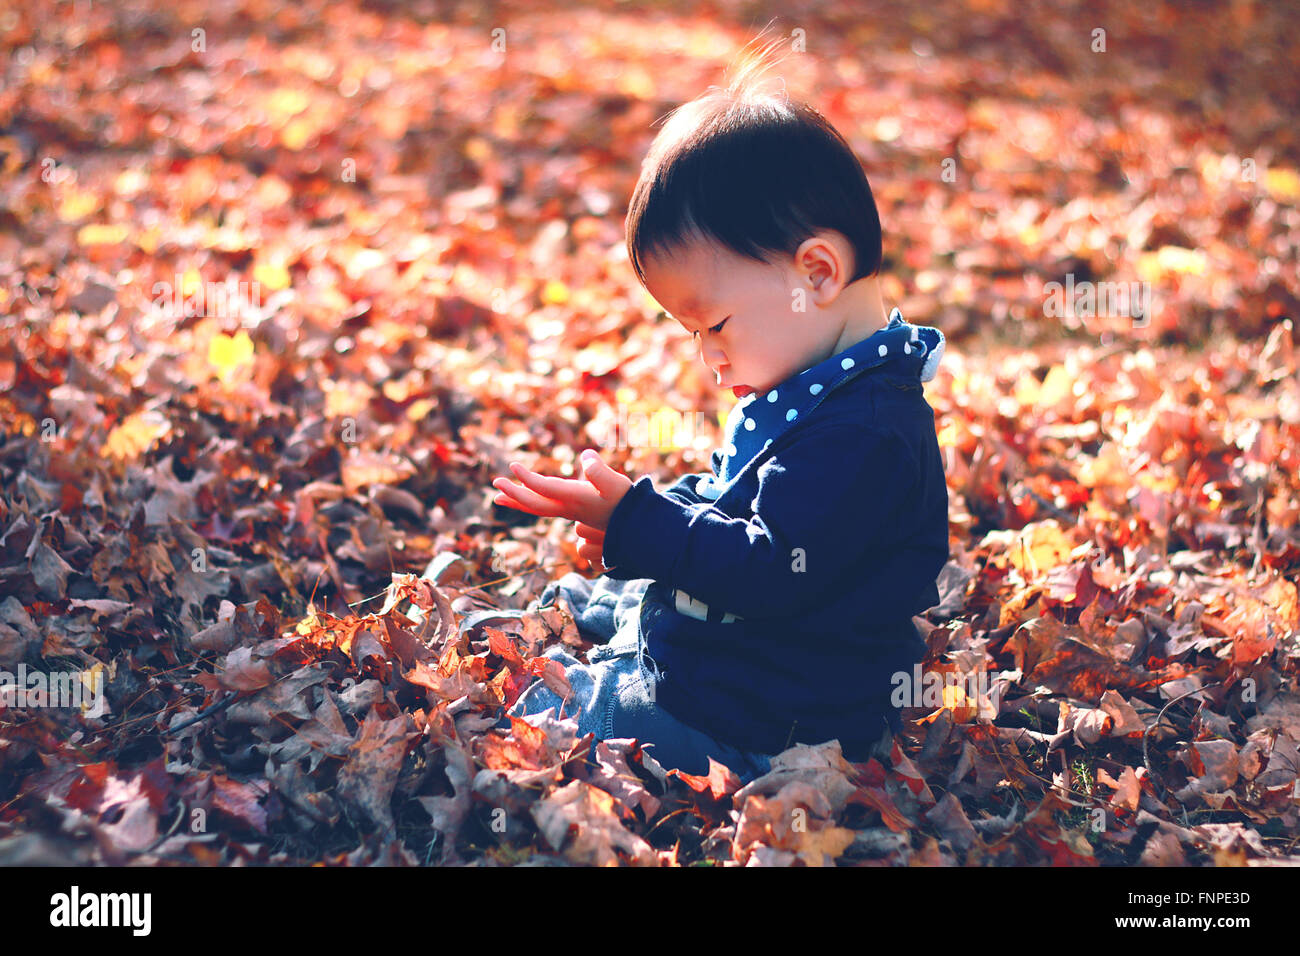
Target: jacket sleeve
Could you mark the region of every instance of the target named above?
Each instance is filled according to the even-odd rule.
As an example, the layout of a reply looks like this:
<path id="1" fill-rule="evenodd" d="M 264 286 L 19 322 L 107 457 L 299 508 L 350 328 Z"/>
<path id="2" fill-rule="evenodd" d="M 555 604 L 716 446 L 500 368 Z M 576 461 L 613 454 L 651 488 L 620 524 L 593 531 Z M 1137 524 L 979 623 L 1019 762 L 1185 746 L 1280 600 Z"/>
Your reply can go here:
<path id="1" fill-rule="evenodd" d="M 703 479 L 714 477 L 709 471 L 680 476 L 670 487 L 661 492 L 666 496 L 674 498 L 685 504 L 692 504 L 709 503 L 709 499 L 701 497 L 696 490 L 697 483 Z"/>
<path id="2" fill-rule="evenodd" d="M 694 491 L 697 481 L 711 476 L 709 471 L 681 476 L 659 494 L 685 505 L 702 504 L 706 505 L 711 504 L 711 500 L 703 498 Z M 604 571 L 605 575 L 616 580 L 630 580 L 644 577 L 634 571 L 619 567 Z"/>
<path id="3" fill-rule="evenodd" d="M 811 607 L 834 591 L 871 551 L 889 547 L 898 537 L 918 492 L 920 472 L 915 456 L 898 433 L 851 423 L 839 423 L 799 433 L 758 469 L 758 491 L 749 506 L 753 513 L 748 519 L 731 517 L 711 502 L 689 504 L 656 491 L 648 475 L 636 480 L 612 514 L 606 528 L 604 562 L 621 576 L 656 579 L 708 604 L 745 617 L 784 616 Z"/>
<path id="4" fill-rule="evenodd" d="M 700 480 L 716 478 L 721 474 L 722 462 L 722 449 L 714 449 L 710 455 L 711 471 L 691 474 L 679 477 L 669 488 L 664 491 L 665 495 L 676 498 L 686 504 L 708 504 L 715 499 L 704 498 L 695 491 Z"/>

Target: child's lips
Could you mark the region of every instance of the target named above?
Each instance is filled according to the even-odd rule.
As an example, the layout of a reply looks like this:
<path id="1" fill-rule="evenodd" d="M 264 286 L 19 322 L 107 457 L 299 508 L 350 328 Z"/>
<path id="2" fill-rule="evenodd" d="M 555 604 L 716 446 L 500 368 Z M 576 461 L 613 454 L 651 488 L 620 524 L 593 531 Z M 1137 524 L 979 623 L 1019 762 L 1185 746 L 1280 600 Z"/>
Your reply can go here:
<path id="1" fill-rule="evenodd" d="M 731 388 L 734 395 L 738 398 L 750 393 L 755 390 L 746 385 L 734 385 L 724 382 L 724 370 L 730 372 L 730 365 L 725 365 L 715 371 L 717 378 L 717 383 L 720 387 Z"/>

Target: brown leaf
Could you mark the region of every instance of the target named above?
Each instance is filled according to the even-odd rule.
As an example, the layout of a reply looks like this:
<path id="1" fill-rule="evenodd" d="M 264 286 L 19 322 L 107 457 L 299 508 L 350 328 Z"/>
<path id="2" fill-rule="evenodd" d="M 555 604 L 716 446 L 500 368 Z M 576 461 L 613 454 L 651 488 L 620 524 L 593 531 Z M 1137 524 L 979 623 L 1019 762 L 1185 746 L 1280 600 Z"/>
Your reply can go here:
<path id="1" fill-rule="evenodd" d="M 1110 801 L 1111 806 L 1122 806 L 1133 812 L 1138 809 L 1141 792 L 1140 782 L 1132 767 L 1125 767 L 1117 782 L 1104 768 L 1099 768 L 1097 774 L 1097 781 L 1116 790 Z"/>
<path id="2" fill-rule="evenodd" d="M 41 542 L 37 546 L 31 561 L 31 573 L 41 597 L 48 601 L 57 601 L 66 597 L 68 577 L 76 571 L 45 543 Z"/>
<path id="3" fill-rule="evenodd" d="M 564 849 L 565 858 L 583 865 L 614 866 L 622 862 L 620 853 L 635 865 L 658 866 L 659 860 L 652 847 L 643 839 L 624 828 L 620 821 L 611 795 L 582 781 L 575 780 L 534 804 L 531 813 L 547 843 L 555 850 Z"/>
<path id="4" fill-rule="evenodd" d="M 547 687 L 566 701 L 572 698 L 573 692 L 562 665 L 552 658 L 536 657 L 528 662 L 528 671 L 539 677 Z"/>
<path id="5" fill-rule="evenodd" d="M 270 684 L 273 678 L 265 660 L 253 656 L 254 649 L 249 647 L 240 647 L 228 654 L 215 674 L 218 684 L 225 689 L 239 691 L 257 690 Z"/>
<path id="6" fill-rule="evenodd" d="M 267 785 L 261 782 L 252 783 L 233 780 L 221 774 L 213 774 L 211 778 L 213 787 L 212 794 L 212 805 L 214 809 L 231 817 L 260 833 L 267 833 L 266 811 L 259 801 L 269 792 Z"/>
<path id="7" fill-rule="evenodd" d="M 336 793 L 340 800 L 386 832 L 394 827 L 391 806 L 392 795 L 407 748 L 407 717 L 402 715 L 387 721 L 382 720 L 372 711 L 367 714 L 354 743 L 349 749 L 346 762 L 339 772 Z"/>
<path id="8" fill-rule="evenodd" d="M 942 835 L 953 847 L 964 851 L 969 849 L 978 842 L 978 837 L 959 800 L 950 793 L 945 793 L 941 799 L 925 814 L 926 818 L 937 827 Z"/>
<path id="9" fill-rule="evenodd" d="M 1065 731 L 1071 732 L 1081 746 L 1087 747 L 1091 746 L 1110 733 L 1114 721 L 1107 712 L 1098 708 L 1071 706 L 1067 701 L 1063 701 L 1060 710 L 1058 732 Z"/>
<path id="10" fill-rule="evenodd" d="M 647 821 L 652 819 L 661 806 L 661 801 L 649 793 L 639 778 L 629 768 L 625 756 L 635 743 L 630 739 L 624 740 L 599 740 L 595 746 L 596 768 L 590 773 L 589 782 L 614 796 L 621 806 L 626 809 L 625 820 L 633 810 L 639 808 Z M 715 799 L 721 798 L 715 789 Z"/>
<path id="11" fill-rule="evenodd" d="M 417 801 L 430 816 L 432 828 L 443 835 L 441 860 L 446 861 L 452 855 L 461 828 L 470 811 L 470 804 L 475 766 L 469 753 L 454 740 L 443 740 L 441 750 L 446 759 L 445 773 L 452 788 L 452 795 L 445 797 L 416 797 Z"/>
<path id="12" fill-rule="evenodd" d="M 190 636 L 186 643 L 195 652 L 215 652 L 224 654 L 241 645 L 254 643 L 258 636 L 258 632 L 245 606 L 238 606 L 231 617 L 220 621 Z"/>
<path id="13" fill-rule="evenodd" d="M 755 794 L 774 794 L 784 789 L 790 782 L 799 781 L 814 787 L 827 798 L 833 814 L 840 813 L 857 787 L 848 779 L 854 772 L 853 765 L 844 759 L 839 742 L 832 740 L 818 745 L 797 744 L 772 758 L 769 772 L 757 778 L 735 793 L 733 800 L 737 807 L 741 806 L 746 798 Z"/>
<path id="14" fill-rule="evenodd" d="M 1193 771 L 1201 778 L 1201 786 L 1207 791 L 1222 792 L 1230 789 L 1238 778 L 1238 757 L 1236 748 L 1230 740 L 1206 740 L 1194 742 L 1191 746 Z"/>
<path id="15" fill-rule="evenodd" d="M 1113 724 L 1108 732 L 1114 737 L 1133 736 L 1143 734 L 1146 725 L 1135 708 L 1114 690 L 1107 690 L 1100 699 L 1100 708 L 1111 717 Z"/>
<path id="16" fill-rule="evenodd" d="M 311 717 L 310 702 L 310 688 L 330 679 L 331 671 L 323 665 L 307 665 L 275 681 L 253 696 L 236 702 L 227 709 L 227 717 L 230 721 L 262 725 L 270 723 L 275 717 L 283 715 L 303 720 Z"/>
<path id="17" fill-rule="evenodd" d="M 749 865 L 753 854 L 763 849 L 786 851 L 808 866 L 830 866 L 854 840 L 854 832 L 827 822 L 832 813 L 831 804 L 822 793 L 806 782 L 792 779 L 774 796 L 769 798 L 755 794 L 745 798 L 741 807 L 732 849 L 733 858 L 743 865 Z M 765 862 L 761 854 L 757 863 Z M 778 857 L 767 862 L 775 862 L 782 859 Z"/>

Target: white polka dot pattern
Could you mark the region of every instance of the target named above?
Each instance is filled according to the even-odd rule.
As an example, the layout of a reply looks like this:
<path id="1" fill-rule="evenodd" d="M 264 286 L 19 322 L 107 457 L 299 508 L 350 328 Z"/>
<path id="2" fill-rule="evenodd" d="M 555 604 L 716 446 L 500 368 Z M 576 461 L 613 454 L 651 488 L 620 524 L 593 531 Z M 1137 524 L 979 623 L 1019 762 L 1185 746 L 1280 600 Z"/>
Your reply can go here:
<path id="1" fill-rule="evenodd" d="M 894 308 L 886 326 L 864 340 L 780 383 L 763 394 L 766 403 L 759 402 L 760 392 L 752 392 L 733 406 L 727 425 L 720 470 L 713 490 L 727 487 L 750 461 L 767 449 L 784 431 L 793 427 L 840 385 L 874 368 L 888 365 L 892 375 L 916 375 L 921 382 L 933 379 L 946 342 L 942 332 L 932 327 L 911 325 L 903 320 L 900 311 Z"/>

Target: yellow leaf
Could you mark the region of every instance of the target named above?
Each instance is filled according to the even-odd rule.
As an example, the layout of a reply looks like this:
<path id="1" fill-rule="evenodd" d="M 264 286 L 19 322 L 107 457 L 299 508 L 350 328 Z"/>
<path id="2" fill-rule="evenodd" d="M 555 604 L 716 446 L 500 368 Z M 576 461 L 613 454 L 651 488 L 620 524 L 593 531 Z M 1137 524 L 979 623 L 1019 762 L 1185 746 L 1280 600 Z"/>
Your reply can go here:
<path id="1" fill-rule="evenodd" d="M 78 672 L 78 679 L 84 688 L 80 708 L 83 714 L 88 714 L 95 706 L 96 698 L 102 695 L 105 682 L 115 674 L 115 662 L 113 669 L 109 670 L 103 663 L 96 663 L 92 668 Z"/>
<path id="2" fill-rule="evenodd" d="M 267 100 L 267 108 L 274 123 L 278 125 L 307 108 L 309 100 L 305 93 L 300 90 L 282 87 L 274 91 Z"/>
<path id="3" fill-rule="evenodd" d="M 1204 274 L 1206 267 L 1206 255 L 1200 250 L 1194 250 L 1176 246 L 1164 246 L 1157 253 L 1159 264 L 1164 271 L 1188 274 Z"/>
<path id="4" fill-rule="evenodd" d="M 317 133 L 317 124 L 304 117 L 290 121 L 280 133 L 281 143 L 289 150 L 298 151 L 304 149 Z"/>
<path id="5" fill-rule="evenodd" d="M 156 227 L 152 227 L 141 231 L 137 234 L 134 241 L 138 248 L 148 255 L 153 255 L 156 251 L 162 238 L 162 230 Z"/>
<path id="6" fill-rule="evenodd" d="M 90 224 L 82 227 L 78 232 L 77 237 L 78 243 L 84 246 L 118 244 L 125 240 L 128 234 L 127 228 L 121 225 L 99 224 Z"/>
<path id="7" fill-rule="evenodd" d="M 437 408 L 437 401 L 429 399 L 417 399 L 406 411 L 406 417 L 411 421 L 416 422 L 421 421 Z"/>
<path id="8" fill-rule="evenodd" d="M 390 259 L 383 251 L 376 249 L 362 247 L 355 249 L 348 258 L 345 268 L 349 277 L 356 279 L 368 272 L 384 265 Z"/>
<path id="9" fill-rule="evenodd" d="M 290 272 L 282 264 L 263 262 L 255 266 L 253 270 L 253 279 L 262 286 L 272 291 L 278 291 L 288 288 L 290 284 Z"/>
<path id="10" fill-rule="evenodd" d="M 147 449 L 156 441 L 165 435 L 170 429 L 169 423 L 162 414 L 154 410 L 143 410 L 129 416 L 110 432 L 101 451 L 102 456 L 111 457 L 121 460 L 136 457 Z"/>
<path id="11" fill-rule="evenodd" d="M 569 297 L 569 291 L 565 283 L 559 280 L 552 279 L 547 281 L 543 289 L 541 299 L 546 304 L 552 304 L 561 305 L 568 301 Z"/>
<path id="12" fill-rule="evenodd" d="M 114 181 L 114 193 L 123 198 L 133 198 L 149 187 L 149 178 L 142 169 L 128 168 L 119 174 Z"/>
<path id="13" fill-rule="evenodd" d="M 1044 380 L 1038 399 L 1040 406 L 1044 408 L 1051 408 L 1055 406 L 1072 393 L 1074 378 L 1063 365 L 1054 365 L 1049 371 Z"/>
<path id="14" fill-rule="evenodd" d="M 59 205 L 58 216 L 63 222 L 72 222 L 84 218 L 99 207 L 99 201 L 93 192 L 73 189 L 63 200 Z"/>
<path id="15" fill-rule="evenodd" d="M 184 273 L 181 281 L 182 287 L 180 291 L 182 295 L 187 297 L 193 295 L 203 287 L 203 283 L 202 276 L 196 268 L 190 268 Z"/>
<path id="16" fill-rule="evenodd" d="M 968 696 L 965 689 L 958 683 L 945 683 L 942 692 L 943 708 L 952 712 L 953 720 L 959 723 L 967 722 L 974 718 L 978 712 L 978 701 L 973 699 Z"/>
<path id="17" fill-rule="evenodd" d="M 1144 281 L 1152 282 L 1159 281 L 1165 274 L 1181 274 L 1202 275 L 1206 270 L 1207 258 L 1204 252 L 1177 246 L 1163 246 L 1158 251 L 1143 253 L 1139 258 L 1137 269 L 1139 277 Z"/>
<path id="18" fill-rule="evenodd" d="M 1032 574 L 1044 572 L 1069 559 L 1072 544 L 1068 536 L 1061 531 L 1055 520 L 1050 520 L 1027 525 L 1014 538 L 1008 550 L 1008 559 L 1018 570 Z"/>
<path id="19" fill-rule="evenodd" d="M 218 334 L 209 342 L 208 360 L 222 380 L 226 381 L 237 368 L 251 361 L 254 353 L 254 346 L 246 331 L 242 329 L 232 336 Z"/>
<path id="20" fill-rule="evenodd" d="M 1267 191 L 1276 199 L 1293 202 L 1300 200 L 1300 175 L 1295 170 L 1287 168 L 1272 168 L 1265 171 L 1264 184 Z"/>
<path id="21" fill-rule="evenodd" d="M 677 449 L 689 447 L 694 437 L 690 432 L 691 424 L 680 411 L 669 407 L 661 407 L 650 414 L 648 425 L 648 441 L 653 446 L 661 448 L 667 447 Z"/>
<path id="22" fill-rule="evenodd" d="M 362 413 L 373 399 L 373 387 L 368 383 L 357 380 L 343 380 L 322 382 L 325 393 L 325 406 L 324 413 L 328 418 L 339 417 L 354 417 Z"/>

